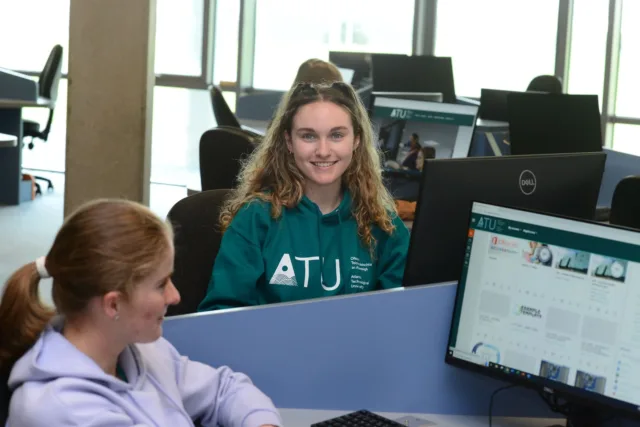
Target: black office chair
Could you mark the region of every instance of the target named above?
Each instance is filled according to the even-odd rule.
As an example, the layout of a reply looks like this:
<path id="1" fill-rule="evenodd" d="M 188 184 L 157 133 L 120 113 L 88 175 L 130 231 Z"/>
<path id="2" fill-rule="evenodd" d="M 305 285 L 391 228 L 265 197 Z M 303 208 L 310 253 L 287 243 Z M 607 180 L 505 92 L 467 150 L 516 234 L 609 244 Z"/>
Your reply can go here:
<path id="1" fill-rule="evenodd" d="M 51 105 L 49 108 L 49 114 L 46 125 L 42 131 L 38 122 L 27 120 L 23 120 L 23 137 L 31 137 L 27 148 L 34 149 L 34 139 L 38 138 L 46 142 L 48 138 L 51 128 L 61 75 L 61 71 L 63 51 L 62 46 L 56 45 L 52 49 L 47 61 L 39 77 L 39 97 L 47 99 L 51 101 Z M 42 180 L 48 184 L 48 190 L 53 190 L 53 185 L 50 179 L 39 176 L 35 176 L 35 180 Z M 36 183 L 36 194 L 42 194 L 40 185 Z"/>
<path id="2" fill-rule="evenodd" d="M 630 176 L 621 180 L 617 185 L 614 192 L 612 200 L 609 221 L 611 224 L 640 229 L 640 176 Z"/>
<path id="3" fill-rule="evenodd" d="M 0 372 L 0 426 L 5 426 L 8 415 L 9 404 L 11 395 L 7 385 L 9 374 L 5 372 Z"/>
<path id="4" fill-rule="evenodd" d="M 174 227 L 174 243 L 175 249 L 174 272 L 172 278 L 173 282 L 181 295 L 181 301 L 178 305 L 169 307 L 167 315 L 171 316 L 196 312 L 198 306 L 205 296 L 222 237 L 218 224 L 218 220 L 220 208 L 231 191 L 227 189 L 218 189 L 195 194 L 181 200 L 173 206 L 168 214 L 168 219 Z"/>
<path id="5" fill-rule="evenodd" d="M 241 128 L 241 125 L 237 118 L 225 100 L 221 90 L 217 87 L 213 85 L 209 87 L 213 111 L 216 122 L 218 126 L 226 126 L 230 127 Z"/>
<path id="6" fill-rule="evenodd" d="M 559 94 L 563 93 L 562 83 L 560 79 L 553 75 L 541 75 L 534 78 L 527 87 L 527 91 L 546 92 L 546 93 Z"/>
<path id="7" fill-rule="evenodd" d="M 202 191 L 235 187 L 237 176 L 240 170 L 242 160 L 249 156 L 253 151 L 260 138 L 249 132 L 239 128 L 229 127 L 216 127 L 205 132 L 200 139 L 199 152 L 201 183 Z"/>

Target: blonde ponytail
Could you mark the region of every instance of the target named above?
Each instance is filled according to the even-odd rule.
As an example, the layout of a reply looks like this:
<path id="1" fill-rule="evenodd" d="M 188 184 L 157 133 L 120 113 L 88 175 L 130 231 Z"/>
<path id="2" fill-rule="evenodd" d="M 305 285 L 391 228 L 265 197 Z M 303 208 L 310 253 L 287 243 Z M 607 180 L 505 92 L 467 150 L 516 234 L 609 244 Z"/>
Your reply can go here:
<path id="1" fill-rule="evenodd" d="M 15 362 L 34 344 L 48 323 L 55 314 L 54 310 L 47 307 L 40 301 L 38 286 L 40 278 L 35 262 L 31 262 L 18 270 L 10 277 L 6 284 L 0 305 L 0 372 L 8 371 Z"/>

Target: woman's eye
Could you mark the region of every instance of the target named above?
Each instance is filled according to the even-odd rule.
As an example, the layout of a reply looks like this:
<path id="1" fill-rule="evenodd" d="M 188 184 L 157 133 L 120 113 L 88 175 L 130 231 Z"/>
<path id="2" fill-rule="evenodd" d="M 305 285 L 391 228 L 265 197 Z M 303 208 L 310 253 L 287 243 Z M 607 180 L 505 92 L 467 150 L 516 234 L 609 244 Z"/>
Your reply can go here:
<path id="1" fill-rule="evenodd" d="M 316 135 L 308 133 L 310 134 L 306 134 L 302 135 L 302 139 L 307 141 L 311 141 L 311 140 L 315 139 L 315 136 Z"/>
<path id="2" fill-rule="evenodd" d="M 332 138 L 335 140 L 341 139 L 345 136 L 341 133 L 337 132 L 332 134 Z"/>

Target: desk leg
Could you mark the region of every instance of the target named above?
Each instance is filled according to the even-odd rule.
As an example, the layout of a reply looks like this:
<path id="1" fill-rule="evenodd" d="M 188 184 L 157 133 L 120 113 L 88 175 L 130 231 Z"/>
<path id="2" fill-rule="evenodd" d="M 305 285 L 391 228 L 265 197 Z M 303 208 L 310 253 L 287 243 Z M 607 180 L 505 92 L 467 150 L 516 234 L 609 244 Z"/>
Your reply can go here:
<path id="1" fill-rule="evenodd" d="M 6 109 L 0 108 L 0 133 L 4 133 L 18 136 L 18 143 L 16 147 L 4 148 L 0 148 L 0 205 L 18 205 L 20 202 L 21 164 L 22 144 L 22 127 L 21 108 L 16 108 Z"/>

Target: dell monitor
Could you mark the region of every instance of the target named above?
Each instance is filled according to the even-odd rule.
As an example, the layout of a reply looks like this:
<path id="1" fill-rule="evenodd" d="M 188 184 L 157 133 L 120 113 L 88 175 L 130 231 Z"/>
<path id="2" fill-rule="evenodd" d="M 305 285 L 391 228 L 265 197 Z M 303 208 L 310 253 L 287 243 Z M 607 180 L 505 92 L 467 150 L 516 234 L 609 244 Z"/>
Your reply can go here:
<path id="1" fill-rule="evenodd" d="M 511 151 L 511 155 L 593 152 L 602 151 L 601 121 L 597 95 L 544 94 L 540 93 L 509 93 L 508 98 L 509 122 Z"/>
<path id="2" fill-rule="evenodd" d="M 446 356 L 447 363 L 538 390 L 549 403 L 565 402 L 564 414 L 568 417 L 568 425 L 574 427 L 601 426 L 605 419 L 617 413 L 640 414 L 640 387 L 638 381 L 640 342 L 640 276 L 640 231 L 618 228 L 603 224 L 473 201 L 466 213 L 464 244 L 455 258 L 461 266 Z"/>
<path id="3" fill-rule="evenodd" d="M 419 56 L 396 55 L 386 54 L 372 54 L 371 58 L 373 83 L 375 91 L 390 92 L 434 92 L 443 94 L 443 102 L 448 103 L 457 103 L 456 98 L 451 57 Z"/>
<path id="4" fill-rule="evenodd" d="M 424 164 L 414 222 L 412 228 L 403 284 L 409 286 L 438 283 L 457 280 L 460 276 L 459 254 L 464 250 L 464 238 L 470 203 L 475 200 L 504 205 L 532 209 L 584 219 L 593 219 L 607 154 L 601 152 L 557 155 L 485 157 L 471 157 L 463 159 L 444 159 L 426 160 Z"/>

